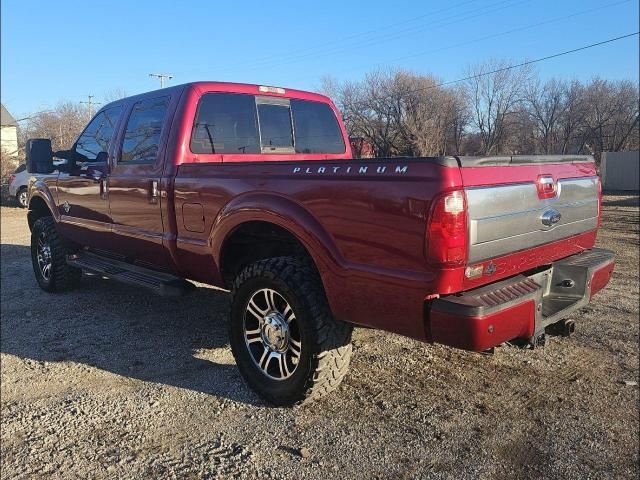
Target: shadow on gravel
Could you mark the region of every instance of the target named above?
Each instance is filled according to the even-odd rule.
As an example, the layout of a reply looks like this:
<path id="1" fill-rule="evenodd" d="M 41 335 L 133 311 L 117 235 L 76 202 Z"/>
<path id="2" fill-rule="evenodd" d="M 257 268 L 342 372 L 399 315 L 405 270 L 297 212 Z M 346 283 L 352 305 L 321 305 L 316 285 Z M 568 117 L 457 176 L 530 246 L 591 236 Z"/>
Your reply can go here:
<path id="1" fill-rule="evenodd" d="M 640 206 L 640 196 L 638 196 L 637 192 L 605 192 L 606 197 L 615 197 L 613 198 L 603 198 L 603 206 L 610 207 L 618 206 L 619 207 L 636 207 Z M 621 198 L 614 198 L 619 197 Z"/>
<path id="2" fill-rule="evenodd" d="M 0 198 L 0 206 L 5 207 L 19 209 L 23 209 L 18 204 L 15 198 L 10 197 L 6 194 L 3 194 Z"/>
<path id="3" fill-rule="evenodd" d="M 2 244 L 2 295 L 1 351 L 24 359 L 51 362 L 73 362 L 86 364 L 125 377 L 187 389 L 254 405 L 266 406 L 244 385 L 228 347 L 228 293 L 201 287 L 186 297 L 172 299 L 160 297 L 148 291 L 85 274 L 77 291 L 59 294 L 49 294 L 39 289 L 32 274 L 29 246 Z"/>

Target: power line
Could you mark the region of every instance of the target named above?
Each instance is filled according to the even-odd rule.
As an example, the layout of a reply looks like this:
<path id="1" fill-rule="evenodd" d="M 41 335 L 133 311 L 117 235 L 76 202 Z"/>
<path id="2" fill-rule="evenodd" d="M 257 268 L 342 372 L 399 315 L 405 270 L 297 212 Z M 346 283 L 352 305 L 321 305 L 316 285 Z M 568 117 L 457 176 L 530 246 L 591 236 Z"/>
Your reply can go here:
<path id="1" fill-rule="evenodd" d="M 621 0 L 615 2 L 606 4 L 593 8 L 576 12 L 566 15 L 545 20 L 532 24 L 527 25 L 469 40 L 464 42 L 460 42 L 455 44 L 445 45 L 439 48 L 394 58 L 387 60 L 387 62 L 396 62 L 439 52 L 471 44 L 475 44 L 479 42 L 531 29 L 557 22 L 567 20 L 575 17 L 604 9 L 614 7 L 625 3 L 629 3 L 630 0 Z M 367 65 L 360 65 L 341 70 L 342 72 L 360 70 L 367 68 Z M 306 76 L 302 77 L 297 77 L 297 79 L 302 79 L 311 78 L 311 76 Z"/>
<path id="2" fill-rule="evenodd" d="M 483 7 L 479 9 L 468 12 L 459 13 L 445 18 L 441 21 L 437 21 L 395 32 L 390 32 L 379 37 L 361 41 L 351 45 L 343 45 L 333 49 L 302 56 L 294 57 L 285 62 L 273 65 L 274 67 L 292 64 L 305 59 L 314 59 L 335 54 L 340 54 L 346 51 L 353 50 L 357 50 L 398 39 L 410 35 L 416 34 L 428 29 L 433 29 L 440 28 L 456 24 L 465 20 L 469 20 L 506 9 L 529 1 L 531 0 L 520 0 L 518 1 L 504 0 Z"/>
<path id="3" fill-rule="evenodd" d="M 35 112 L 26 117 L 20 118 L 14 121 L 19 122 L 30 120 L 41 114 L 52 113 L 55 111 L 50 109 L 48 110 L 43 110 Z"/>
<path id="4" fill-rule="evenodd" d="M 295 59 L 300 54 L 312 55 L 324 47 L 331 46 L 338 44 L 343 49 L 347 40 L 374 35 L 374 37 L 379 35 L 381 31 L 388 31 L 390 28 L 415 22 L 426 17 L 431 17 L 437 14 L 445 12 L 470 3 L 474 3 L 477 0 L 469 0 L 434 11 L 430 12 L 414 17 L 397 22 L 381 26 L 375 29 L 355 33 L 313 46 L 305 48 L 289 51 L 285 54 L 268 58 L 260 59 L 257 65 L 254 64 L 254 68 L 266 65 L 273 61 L 290 60 L 293 53 Z"/>
<path id="5" fill-rule="evenodd" d="M 451 81 L 444 82 L 433 87 L 445 86 L 451 84 L 457 83 L 492 74 L 537 63 L 562 56 L 569 54 L 574 53 L 598 46 L 599 46 L 640 34 L 640 31 L 613 38 L 574 49 L 558 53 L 532 60 L 523 62 L 522 63 L 505 67 L 488 72 L 484 72 L 480 74 L 471 76 Z"/>
<path id="6" fill-rule="evenodd" d="M 360 49 L 406 36 L 411 34 L 415 34 L 425 30 L 446 27 L 467 20 L 479 17 L 524 3 L 531 0 L 501 0 L 473 10 L 453 14 L 443 18 L 436 18 L 430 22 L 394 32 L 383 29 L 377 29 L 383 33 L 370 38 L 366 38 L 352 44 L 344 42 L 338 47 L 323 49 L 310 53 L 294 56 L 289 55 L 280 59 L 276 57 L 274 63 L 268 58 L 260 59 L 249 66 L 245 64 L 238 64 L 246 70 L 262 69 L 268 67 L 273 68 L 296 63 L 309 59 L 313 59 L 334 54 L 340 54 L 346 51 Z M 426 14 L 420 17 L 429 16 Z"/>
<path id="7" fill-rule="evenodd" d="M 640 31 L 616 37 L 599 42 L 572 49 L 532 60 L 526 61 L 516 64 L 486 72 L 481 73 L 454 80 L 443 82 L 425 87 L 407 91 L 404 93 L 415 93 L 458 83 L 498 73 L 512 69 L 518 68 L 574 53 L 596 47 L 634 36 L 639 35 Z M 361 101 L 359 102 L 355 101 L 348 105 L 356 105 L 366 103 Z M 393 98 L 390 96 L 377 97 L 378 99 Z"/>

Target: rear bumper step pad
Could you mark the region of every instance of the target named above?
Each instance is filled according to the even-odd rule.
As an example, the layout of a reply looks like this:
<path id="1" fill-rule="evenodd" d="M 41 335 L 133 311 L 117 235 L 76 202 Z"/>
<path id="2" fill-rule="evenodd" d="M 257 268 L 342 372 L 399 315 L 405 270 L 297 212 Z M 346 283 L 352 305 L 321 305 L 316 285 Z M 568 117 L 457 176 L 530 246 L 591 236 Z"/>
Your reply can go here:
<path id="1" fill-rule="evenodd" d="M 613 252 L 602 249 L 593 249 L 553 263 L 548 268 L 528 276 L 520 275 L 486 286 L 459 294 L 440 298 L 432 302 L 427 321 L 428 330 L 431 341 L 469 350 L 483 351 L 516 338 L 529 339 L 543 332 L 546 327 L 559 321 L 589 303 L 590 298 L 607 284 L 613 271 L 615 261 Z"/>

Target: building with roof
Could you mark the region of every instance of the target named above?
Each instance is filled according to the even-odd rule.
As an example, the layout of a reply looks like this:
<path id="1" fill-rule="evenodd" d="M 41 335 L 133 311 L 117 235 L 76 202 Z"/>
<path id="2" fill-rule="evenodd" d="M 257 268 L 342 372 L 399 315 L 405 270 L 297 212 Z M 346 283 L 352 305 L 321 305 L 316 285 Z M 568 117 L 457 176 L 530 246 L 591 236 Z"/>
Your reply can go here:
<path id="1" fill-rule="evenodd" d="M 0 148 L 8 155 L 16 157 L 18 154 L 17 131 L 17 123 L 13 116 L 7 110 L 4 105 L 0 104 L 1 111 L 0 120 Z"/>

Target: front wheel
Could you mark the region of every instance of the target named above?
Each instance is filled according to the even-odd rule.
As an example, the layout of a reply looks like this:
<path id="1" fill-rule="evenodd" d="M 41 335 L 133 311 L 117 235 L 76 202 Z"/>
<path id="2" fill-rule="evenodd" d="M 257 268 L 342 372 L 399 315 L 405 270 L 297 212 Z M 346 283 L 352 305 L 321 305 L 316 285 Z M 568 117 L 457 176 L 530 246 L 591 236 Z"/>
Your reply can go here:
<path id="1" fill-rule="evenodd" d="M 50 217 L 44 217 L 37 220 L 33 225 L 31 237 L 31 252 L 33 269 L 37 282 L 42 289 L 48 292 L 59 292 L 69 290 L 76 286 L 79 282 L 82 274 L 81 270 L 68 265 L 66 261 L 66 251 L 57 232 L 54 220 Z"/>
<path id="2" fill-rule="evenodd" d="M 230 344 L 240 372 L 251 388 L 263 398 L 276 405 L 289 406 L 308 402 L 323 396 L 336 389 L 348 370 L 352 350 L 351 343 L 352 326 L 334 319 L 327 303 L 320 279 L 316 271 L 303 260 L 291 257 L 278 257 L 259 261 L 245 268 L 234 281 L 231 314 Z"/>
<path id="3" fill-rule="evenodd" d="M 20 189 L 16 195 L 16 201 L 18 205 L 22 208 L 27 208 L 28 206 L 28 194 L 27 189 L 23 187 L 23 188 Z"/>

